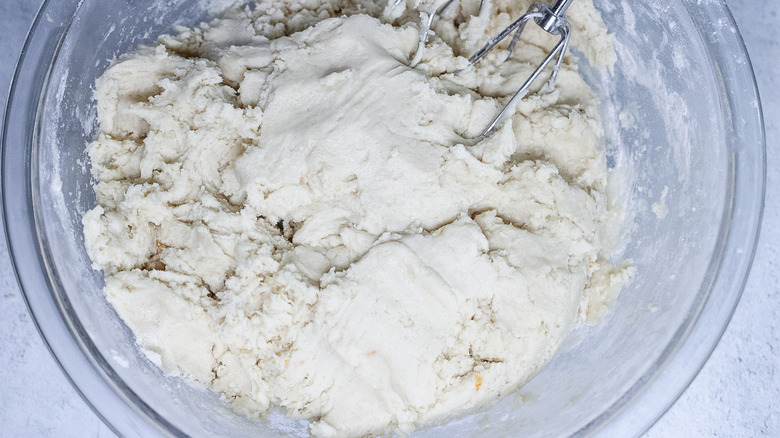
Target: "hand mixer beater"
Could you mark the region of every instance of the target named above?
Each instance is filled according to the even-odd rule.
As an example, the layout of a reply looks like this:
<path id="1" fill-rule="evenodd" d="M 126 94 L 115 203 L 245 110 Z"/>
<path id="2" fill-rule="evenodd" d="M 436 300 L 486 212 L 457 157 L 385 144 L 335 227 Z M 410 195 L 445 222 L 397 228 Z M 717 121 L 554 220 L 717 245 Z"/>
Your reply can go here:
<path id="1" fill-rule="evenodd" d="M 475 64 L 498 44 L 514 32 L 514 35 L 507 49 L 507 60 L 511 55 L 527 23 L 532 20 L 548 34 L 560 36 L 559 40 L 540 64 L 516 92 L 505 106 L 483 131 L 480 136 L 488 136 L 503 118 L 507 114 L 512 112 L 517 104 L 527 93 L 532 85 L 538 78 L 543 70 L 557 57 L 553 70 L 548 82 L 548 86 L 553 87 L 559 71 L 566 51 L 568 47 L 571 33 L 571 26 L 564 14 L 573 0 L 558 0 L 552 5 L 540 3 L 533 3 L 527 12 L 490 40 L 479 50 L 470 57 L 468 68 Z M 416 65 L 421 58 L 434 17 L 440 15 L 456 0 L 449 0 L 424 19 L 420 37 L 420 44 L 411 65 Z"/>

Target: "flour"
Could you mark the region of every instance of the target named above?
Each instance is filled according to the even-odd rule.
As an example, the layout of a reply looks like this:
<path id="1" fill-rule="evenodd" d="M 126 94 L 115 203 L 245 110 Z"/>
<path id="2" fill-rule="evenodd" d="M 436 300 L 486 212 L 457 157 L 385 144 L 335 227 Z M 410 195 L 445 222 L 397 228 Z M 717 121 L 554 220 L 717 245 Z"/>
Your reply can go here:
<path id="1" fill-rule="evenodd" d="M 606 167 L 598 101 L 570 62 L 565 63 L 554 91 L 536 89 L 520 103 L 516 114 L 487 139 L 474 140 L 548 48 L 537 31 L 506 64 L 497 50 L 473 69 L 455 75 L 467 63 L 463 55 L 529 6 L 510 2 L 488 4 L 492 12 L 457 25 L 440 19 L 418 68 L 407 67 L 416 47 L 419 29 L 413 7 L 389 16 L 384 5 L 358 0 L 302 2 L 263 1 L 251 8 L 230 10 L 225 16 L 197 29 L 186 29 L 121 58 L 96 82 L 100 131 L 89 150 L 95 177 L 98 206 L 84 216 L 86 244 L 95 268 L 105 271 L 105 294 L 145 350 L 156 356 L 163 370 L 188 376 L 221 392 L 244 414 L 260 417 L 276 404 L 291 416 L 312 419 L 311 433 L 320 436 L 351 436 L 408 431 L 492 404 L 531 379 L 551 357 L 577 322 L 601 318 L 630 274 L 629 268 L 614 267 L 601 258 L 606 212 Z M 594 40 L 579 41 L 581 50 L 597 63 L 614 62 L 610 40 L 591 2 L 579 1 L 570 8 L 575 28 Z"/>

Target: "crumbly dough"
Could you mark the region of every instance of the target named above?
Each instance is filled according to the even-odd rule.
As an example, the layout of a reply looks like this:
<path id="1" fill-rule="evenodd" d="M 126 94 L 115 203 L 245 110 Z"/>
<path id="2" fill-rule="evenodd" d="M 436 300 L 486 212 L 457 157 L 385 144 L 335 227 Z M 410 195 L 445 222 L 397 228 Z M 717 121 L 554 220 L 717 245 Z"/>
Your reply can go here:
<path id="1" fill-rule="evenodd" d="M 414 70 L 408 66 L 417 45 L 419 17 L 413 3 L 394 9 L 365 0 L 262 0 L 251 8 L 235 8 L 213 22 L 166 37 L 117 60 L 95 84 L 100 131 L 88 148 L 97 182 L 97 206 L 84 216 L 85 243 L 96 269 L 105 271 L 105 293 L 140 344 L 166 371 L 186 375 L 223 393 L 241 412 L 258 417 L 276 404 L 292 416 L 312 419 L 311 432 L 319 436 L 350 436 L 407 431 L 490 405 L 528 381 L 551 357 L 578 321 L 601 317 L 630 272 L 601 260 L 605 207 L 606 162 L 597 100 L 568 58 L 554 90 L 535 88 L 510 119 L 488 139 L 474 140 L 547 50 L 549 42 L 531 28 L 516 53 L 507 63 L 498 49 L 476 67 L 455 75 L 467 63 L 464 57 L 528 7 L 527 1 L 488 1 L 478 17 L 474 1 L 464 0 L 437 23 L 421 63 Z M 579 0 L 570 9 L 577 45 L 593 62 L 608 64 L 614 60 L 610 39 L 590 0 Z"/>

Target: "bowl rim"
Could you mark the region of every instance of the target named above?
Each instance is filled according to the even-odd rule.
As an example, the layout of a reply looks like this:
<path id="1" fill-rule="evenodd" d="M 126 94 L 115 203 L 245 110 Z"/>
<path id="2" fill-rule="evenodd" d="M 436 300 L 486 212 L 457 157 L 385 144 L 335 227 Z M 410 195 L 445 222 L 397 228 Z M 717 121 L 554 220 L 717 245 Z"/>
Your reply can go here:
<path id="1" fill-rule="evenodd" d="M 36 140 L 39 136 L 40 108 L 50 82 L 51 71 L 64 39 L 83 0 L 76 0 L 70 3 L 75 8 L 56 8 L 63 5 L 51 0 L 43 0 L 28 31 L 12 77 L 0 139 L 0 194 L 5 238 L 13 271 L 32 320 L 46 347 L 69 382 L 94 413 L 118 436 L 187 436 L 161 417 L 116 376 L 109 364 L 87 336 L 79 320 L 69 312 L 70 304 L 54 293 L 56 277 L 52 277 L 52 266 L 47 260 L 47 246 L 45 237 L 39 232 L 35 188 L 38 178 L 32 171 Z M 12 181 L 26 181 L 23 192 L 9 190 Z M 48 68 L 44 70 L 35 68 L 41 60 Z M 24 126 L 19 130 L 11 130 L 11 126 Z M 33 273 L 29 266 L 38 268 Z"/>
<path id="2" fill-rule="evenodd" d="M 746 45 L 734 17 L 725 0 L 703 2 L 695 0 L 680 0 L 695 24 L 713 63 L 713 68 L 721 86 L 722 111 L 728 115 L 745 114 L 745 118 L 728 117 L 727 139 L 732 147 L 727 201 L 716 247 L 702 287 L 706 292 L 689 314 L 686 321 L 675 334 L 659 358 L 637 382 L 607 410 L 578 432 L 576 436 L 595 434 L 606 436 L 638 436 L 648 431 L 679 399 L 704 366 L 716 348 L 732 317 L 748 279 L 760 237 L 766 194 L 766 138 L 762 105 L 755 74 Z M 746 149 L 752 144 L 756 149 L 752 158 Z M 751 224 L 748 228 L 736 228 L 732 224 Z M 702 321 L 721 322 L 715 325 L 701 324 Z M 750 172 L 751 164 L 761 171 Z M 724 305 L 717 298 L 727 298 Z M 746 201 L 751 208 L 743 208 Z M 735 58 L 746 62 L 735 62 Z"/>
<path id="3" fill-rule="evenodd" d="M 748 278 L 760 234 L 766 187 L 766 149 L 763 117 L 756 79 L 745 44 L 725 0 L 716 0 L 699 4 L 696 0 L 680 0 L 697 25 L 707 47 L 714 67 L 720 74 L 724 112 L 745 115 L 744 119 L 726 118 L 731 124 L 727 129 L 733 151 L 730 187 L 716 251 L 708 270 L 707 292 L 694 308 L 659 358 L 629 390 L 609 408 L 577 432 L 576 436 L 597 435 L 614 436 L 639 435 L 651 427 L 679 398 L 704 365 L 727 327 Z M 39 221 L 35 205 L 35 178 L 31 156 L 38 137 L 41 101 L 49 84 L 50 70 L 38 70 L 39 64 L 52 66 L 74 17 L 63 10 L 76 11 L 85 0 L 70 0 L 75 9 L 61 7 L 62 3 L 44 0 L 28 33 L 12 79 L 2 128 L 0 146 L 4 232 L 14 273 L 26 304 L 37 329 L 55 360 L 75 389 L 98 416 L 116 433 L 123 436 L 186 435 L 149 408 L 125 385 L 117 381 L 109 364 L 91 344 L 75 334 L 83 331 L 77 318 L 68 312 L 68 303 L 60 300 L 52 290 L 51 266 L 47 259 L 45 238 L 39 232 Z M 709 21 L 705 17 L 726 17 L 726 26 L 715 29 L 715 20 Z M 718 321 L 718 331 L 699 323 L 703 320 Z M 13 181 L 24 181 L 25 190 L 10 190 Z M 748 61 L 743 64 L 732 62 L 735 50 Z M 739 171 L 757 161 L 760 172 Z M 714 294 L 728 298 L 724 301 L 713 300 Z M 734 223 L 748 225 L 735 230 Z M 732 268 L 724 272 L 723 265 Z"/>

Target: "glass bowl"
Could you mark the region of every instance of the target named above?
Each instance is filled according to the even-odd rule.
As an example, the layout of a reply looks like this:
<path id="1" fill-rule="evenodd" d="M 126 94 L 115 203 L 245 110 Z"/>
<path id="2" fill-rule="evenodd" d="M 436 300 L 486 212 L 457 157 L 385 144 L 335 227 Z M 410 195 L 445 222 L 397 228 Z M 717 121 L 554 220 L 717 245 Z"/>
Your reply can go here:
<path id="1" fill-rule="evenodd" d="M 727 324 L 745 283 L 755 249 L 762 211 L 765 179 L 765 151 L 761 110 L 750 62 L 737 28 L 723 0 L 693 0 L 620 2 L 596 1 L 614 38 L 619 62 L 610 73 L 581 66 L 584 76 L 602 98 L 610 165 L 625 189 L 613 195 L 626 217 L 626 230 L 614 257 L 632 259 L 638 271 L 634 282 L 623 291 L 603 324 L 576 330 L 550 364 L 528 385 L 490 409 L 446 424 L 417 431 L 413 436 L 628 436 L 641 434 L 677 399 L 709 356 Z M 81 215 L 95 203 L 85 146 L 96 130 L 92 85 L 113 58 L 172 29 L 174 24 L 193 26 L 210 15 L 206 1 L 138 0 L 60 0 L 45 2 L 28 37 L 11 90 L 3 134 L 2 183 L 6 233 L 17 277 L 37 326 L 64 371 L 92 408 L 120 435 L 146 437 L 159 435 L 306 436 L 306 424 L 275 413 L 257 422 L 237 415 L 215 393 L 162 373 L 135 346 L 132 335 L 102 295 L 102 274 L 92 269 L 83 244 Z"/>

